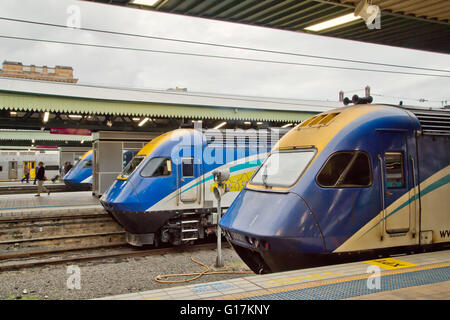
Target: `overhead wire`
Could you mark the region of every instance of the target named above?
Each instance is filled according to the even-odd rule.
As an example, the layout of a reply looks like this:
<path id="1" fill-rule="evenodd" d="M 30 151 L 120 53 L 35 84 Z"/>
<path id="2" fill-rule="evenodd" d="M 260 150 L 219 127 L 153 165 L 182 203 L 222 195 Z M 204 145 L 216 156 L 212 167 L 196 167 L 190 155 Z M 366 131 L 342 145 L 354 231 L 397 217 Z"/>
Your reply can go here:
<path id="1" fill-rule="evenodd" d="M 220 44 L 215 43 L 171 38 L 164 37 L 130 33 L 115 31 L 81 27 L 77 28 L 72 28 L 65 25 L 43 22 L 34 21 L 12 18 L 4 17 L 0 16 L 0 20 L 47 26 L 68 29 L 75 29 L 85 31 L 117 35 L 150 39 L 168 41 L 190 44 L 210 46 L 232 49 L 244 50 L 258 52 L 293 56 L 338 61 L 342 62 L 364 64 L 388 67 L 403 68 L 428 71 L 443 72 L 450 73 L 450 70 L 445 70 L 413 66 L 407 66 L 403 65 L 382 63 L 378 62 L 357 60 L 323 56 L 305 54 L 299 53 L 287 52 L 265 49 L 255 48 L 240 46 Z"/>
<path id="2" fill-rule="evenodd" d="M 372 96 L 377 96 L 389 98 L 400 99 L 408 100 L 412 100 L 420 102 L 434 102 L 443 103 L 450 100 L 450 99 L 444 99 L 440 100 L 433 98 L 434 99 L 418 98 L 402 97 L 398 96 L 394 96 L 376 93 L 373 93 Z"/>
<path id="3" fill-rule="evenodd" d="M 62 44 L 69 45 L 101 48 L 125 50 L 143 52 L 161 53 L 166 54 L 192 56 L 196 57 L 226 59 L 231 60 L 253 62 L 270 63 L 274 64 L 291 65 L 324 68 L 346 70 L 373 72 L 409 75 L 450 78 L 450 75 L 444 75 L 420 73 L 396 71 L 348 67 L 327 65 L 282 61 L 262 59 L 248 58 L 225 56 L 221 55 L 203 54 L 186 52 L 162 50 L 149 49 L 129 47 L 94 44 L 66 41 L 42 39 L 23 37 L 0 35 L 0 38 L 16 40 L 21 40 L 38 42 Z"/>

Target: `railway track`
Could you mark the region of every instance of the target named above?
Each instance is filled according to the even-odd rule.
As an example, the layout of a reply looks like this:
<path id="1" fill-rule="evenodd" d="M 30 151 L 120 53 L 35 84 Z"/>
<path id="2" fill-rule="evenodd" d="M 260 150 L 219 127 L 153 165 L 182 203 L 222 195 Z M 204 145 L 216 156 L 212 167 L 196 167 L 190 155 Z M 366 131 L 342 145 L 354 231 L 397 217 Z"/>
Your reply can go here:
<path id="1" fill-rule="evenodd" d="M 107 213 L 92 213 L 90 214 L 82 214 L 51 216 L 33 217 L 23 217 L 11 219 L 4 219 L 0 220 L 0 253 L 4 253 L 13 251 L 43 248 L 49 249 L 62 248 L 68 247 L 112 244 L 125 242 L 125 233 L 122 227 L 117 224 Z"/>
<path id="2" fill-rule="evenodd" d="M 40 266 L 79 262 L 87 262 L 97 260 L 103 260 L 113 258 L 126 258 L 153 255 L 161 255 L 171 253 L 175 253 L 190 252 L 198 250 L 206 250 L 216 248 L 216 242 L 210 242 L 187 246 L 144 249 L 137 248 L 128 246 L 126 243 L 120 243 L 79 247 L 46 250 L 42 250 L 26 252 L 13 252 L 0 254 L 0 271 L 16 270 L 33 267 Z M 229 245 L 225 242 L 224 247 Z"/>

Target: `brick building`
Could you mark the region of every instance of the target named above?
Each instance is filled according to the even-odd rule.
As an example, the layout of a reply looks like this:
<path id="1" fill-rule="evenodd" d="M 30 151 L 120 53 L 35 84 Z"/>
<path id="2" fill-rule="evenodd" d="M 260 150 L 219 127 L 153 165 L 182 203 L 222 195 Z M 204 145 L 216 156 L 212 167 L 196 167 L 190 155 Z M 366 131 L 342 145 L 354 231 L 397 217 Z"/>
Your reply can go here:
<path id="1" fill-rule="evenodd" d="M 42 66 L 28 65 L 24 65 L 20 62 L 3 61 L 3 69 L 0 69 L 0 77 L 7 77 L 28 79 L 50 81 L 63 82 L 76 83 L 78 79 L 73 78 L 73 67 L 61 66 L 52 67 Z"/>

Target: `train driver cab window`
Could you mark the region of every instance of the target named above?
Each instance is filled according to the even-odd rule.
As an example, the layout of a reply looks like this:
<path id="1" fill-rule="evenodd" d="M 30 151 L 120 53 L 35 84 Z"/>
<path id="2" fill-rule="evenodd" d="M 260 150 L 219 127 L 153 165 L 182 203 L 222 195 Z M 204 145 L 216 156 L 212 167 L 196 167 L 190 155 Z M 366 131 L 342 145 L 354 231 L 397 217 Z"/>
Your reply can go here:
<path id="1" fill-rule="evenodd" d="M 287 188 L 293 186 L 305 170 L 315 154 L 315 150 L 304 150 L 300 151 L 287 151 L 275 152 L 269 155 L 253 177 L 250 183 L 257 185 L 262 185 L 267 188 L 276 187 L 282 187 Z"/>
<path id="2" fill-rule="evenodd" d="M 81 162 L 80 165 L 80 169 L 83 169 L 92 168 L 92 160 L 85 160 Z"/>
<path id="3" fill-rule="evenodd" d="M 325 164 L 317 176 L 317 183 L 322 187 L 332 187 L 336 188 L 349 187 L 367 187 L 371 185 L 372 178 L 369 157 L 365 152 L 357 151 L 346 151 L 342 152 L 338 152 L 330 156 Z"/>
<path id="4" fill-rule="evenodd" d="M 140 173 L 142 177 L 149 177 L 170 176 L 172 173 L 172 164 L 170 159 L 168 158 L 161 157 L 157 157 L 149 160 L 144 166 Z"/>
<path id="5" fill-rule="evenodd" d="M 185 177 L 193 177 L 194 175 L 194 159 L 192 158 L 182 158 L 182 176 Z"/>
<path id="6" fill-rule="evenodd" d="M 121 174 L 122 177 L 131 175 L 137 167 L 142 161 L 145 157 L 146 156 L 136 156 L 126 165 Z"/>
<path id="7" fill-rule="evenodd" d="M 386 187 L 390 189 L 401 188 L 405 186 L 404 178 L 403 161 L 403 156 L 401 152 L 386 152 L 385 155 L 386 177 Z"/>

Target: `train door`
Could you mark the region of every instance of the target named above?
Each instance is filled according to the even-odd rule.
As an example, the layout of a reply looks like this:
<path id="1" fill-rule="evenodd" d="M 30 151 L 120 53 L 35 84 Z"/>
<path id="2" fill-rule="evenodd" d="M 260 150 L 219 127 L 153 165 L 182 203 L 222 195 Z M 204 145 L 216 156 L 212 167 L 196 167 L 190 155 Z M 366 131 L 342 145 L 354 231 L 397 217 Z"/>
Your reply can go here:
<path id="1" fill-rule="evenodd" d="M 201 153 L 195 153 L 196 149 L 192 146 L 181 146 L 179 150 L 180 157 L 178 161 L 180 165 L 177 165 L 177 173 L 179 196 L 179 200 L 183 203 L 192 203 L 200 200 L 201 196 L 201 184 L 196 185 L 191 183 L 202 175 L 201 157 Z"/>
<path id="2" fill-rule="evenodd" d="M 195 164 L 193 157 L 184 157 L 181 159 L 181 163 L 180 186 L 185 185 L 195 180 L 196 176 L 199 166 Z M 198 186 L 194 187 L 186 188 L 181 188 L 180 192 L 180 200 L 183 202 L 194 202 L 198 199 L 199 193 Z"/>
<path id="3" fill-rule="evenodd" d="M 382 165 L 381 176 L 382 183 L 381 186 L 382 207 L 384 219 L 384 230 L 389 234 L 406 234 L 410 228 L 410 222 L 411 210 L 415 210 L 411 206 L 409 195 L 410 186 L 409 185 L 409 177 L 410 173 L 408 157 L 407 138 L 406 132 L 380 132 L 381 148 L 379 158 Z"/>
<path id="4" fill-rule="evenodd" d="M 17 179 L 18 177 L 18 170 L 17 161 L 9 161 L 9 179 Z"/>
<path id="5" fill-rule="evenodd" d="M 25 177 L 25 168 L 28 167 L 30 176 L 30 179 L 34 179 L 36 175 L 35 168 L 36 162 L 34 161 L 24 161 L 23 164 L 23 177 Z"/>

